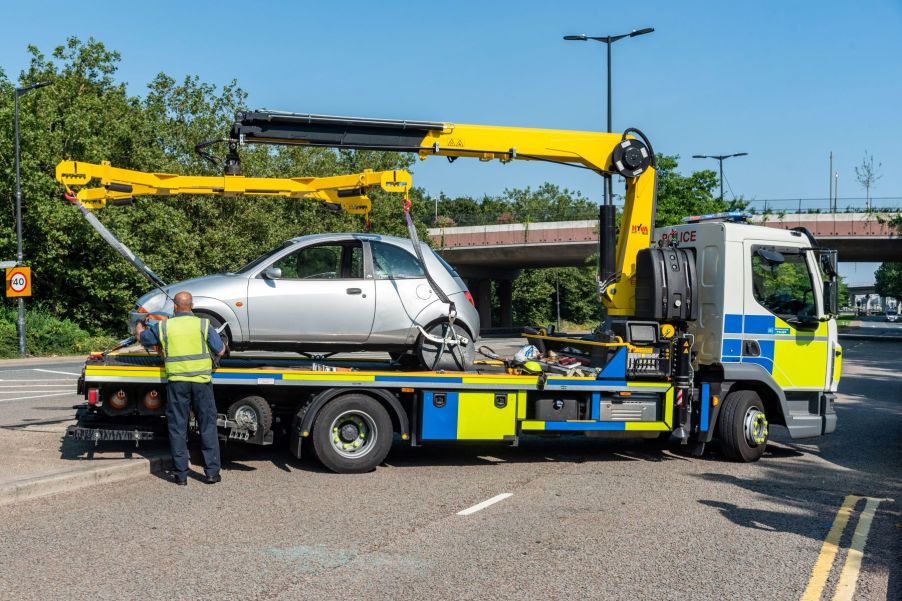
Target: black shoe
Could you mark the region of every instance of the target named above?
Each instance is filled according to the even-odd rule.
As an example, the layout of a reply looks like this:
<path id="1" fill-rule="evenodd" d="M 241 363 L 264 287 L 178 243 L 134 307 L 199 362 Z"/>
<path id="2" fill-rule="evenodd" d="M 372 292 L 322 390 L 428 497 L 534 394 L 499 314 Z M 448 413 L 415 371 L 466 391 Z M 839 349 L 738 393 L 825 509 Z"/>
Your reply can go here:
<path id="1" fill-rule="evenodd" d="M 180 486 L 187 486 L 187 478 L 181 478 L 178 476 L 173 474 L 171 477 L 172 482 Z"/>
<path id="2" fill-rule="evenodd" d="M 216 474 L 215 476 L 206 476 L 205 480 L 203 481 L 207 484 L 215 484 L 221 482 L 222 478 L 220 474 Z"/>

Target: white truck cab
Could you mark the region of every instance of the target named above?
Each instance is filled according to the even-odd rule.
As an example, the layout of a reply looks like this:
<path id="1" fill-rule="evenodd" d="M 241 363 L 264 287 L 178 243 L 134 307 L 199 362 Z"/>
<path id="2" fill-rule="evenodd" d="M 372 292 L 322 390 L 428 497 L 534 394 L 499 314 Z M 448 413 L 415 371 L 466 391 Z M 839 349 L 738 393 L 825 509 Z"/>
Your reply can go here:
<path id="1" fill-rule="evenodd" d="M 696 263 L 698 298 L 698 318 L 688 329 L 695 337 L 695 354 L 693 366 L 701 376 L 723 381 L 724 391 L 748 389 L 756 392 L 764 402 L 770 423 L 785 426 L 792 438 L 812 437 L 832 432 L 836 426 L 834 399 L 840 377 L 841 355 L 835 319 L 835 278 L 823 277 L 823 270 L 835 272 L 835 252 L 817 248 L 814 238 L 806 231 L 784 230 L 742 223 L 701 221 L 655 230 L 655 240 L 662 246 L 672 245 L 693 250 Z"/>

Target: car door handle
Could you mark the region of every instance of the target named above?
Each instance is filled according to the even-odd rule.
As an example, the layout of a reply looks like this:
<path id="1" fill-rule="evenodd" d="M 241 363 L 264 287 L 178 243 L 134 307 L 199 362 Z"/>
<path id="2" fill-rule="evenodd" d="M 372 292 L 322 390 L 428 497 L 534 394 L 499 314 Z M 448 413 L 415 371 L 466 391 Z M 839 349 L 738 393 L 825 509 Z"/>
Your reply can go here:
<path id="1" fill-rule="evenodd" d="M 362 290 L 359 288 L 346 288 L 346 293 L 350 295 L 354 295 L 361 294 Z"/>

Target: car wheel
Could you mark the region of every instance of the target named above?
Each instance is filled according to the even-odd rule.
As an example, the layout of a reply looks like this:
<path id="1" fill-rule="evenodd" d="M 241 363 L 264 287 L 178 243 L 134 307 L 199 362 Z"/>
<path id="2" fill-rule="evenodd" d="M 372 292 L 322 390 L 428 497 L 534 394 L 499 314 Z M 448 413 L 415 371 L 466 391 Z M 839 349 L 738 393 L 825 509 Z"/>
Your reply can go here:
<path id="1" fill-rule="evenodd" d="M 475 342 L 465 328 L 459 325 L 454 325 L 454 335 L 467 337 L 469 340 L 468 344 L 463 346 L 459 345 L 447 346 L 442 350 L 442 344 L 421 336 L 418 343 L 417 354 L 422 366 L 430 370 L 465 371 L 472 366 L 475 356 Z M 427 333 L 436 338 L 445 338 L 449 333 L 449 324 L 445 322 L 435 324 L 426 329 Z"/>
<path id="2" fill-rule="evenodd" d="M 225 349 L 225 352 L 222 356 L 222 358 L 229 358 L 231 347 L 231 341 L 228 334 L 228 327 L 219 334 L 219 335 Z M 217 330 L 223 325 L 221 320 L 214 316 L 206 313 L 197 313 L 198 316 L 209 320 L 212 329 Z"/>
<path id="3" fill-rule="evenodd" d="M 360 473 L 372 470 L 384 460 L 391 447 L 393 435 L 392 420 L 383 405 L 371 397 L 358 394 L 346 394 L 331 400 L 320 410 L 315 419 L 313 431 L 313 444 L 316 455 L 325 467 L 337 473 Z"/>

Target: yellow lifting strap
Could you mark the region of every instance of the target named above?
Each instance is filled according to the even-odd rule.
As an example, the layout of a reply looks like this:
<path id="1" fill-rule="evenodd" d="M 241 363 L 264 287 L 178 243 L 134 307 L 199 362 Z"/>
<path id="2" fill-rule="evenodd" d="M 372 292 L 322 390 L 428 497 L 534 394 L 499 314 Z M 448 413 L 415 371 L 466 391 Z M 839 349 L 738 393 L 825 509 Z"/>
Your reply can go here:
<path id="1" fill-rule="evenodd" d="M 251 196 L 276 196 L 316 200 L 351 214 L 368 216 L 372 205 L 365 191 L 376 186 L 388 192 L 408 194 L 412 184 L 411 174 L 404 170 L 373 171 L 368 170 L 355 174 L 324 177 L 271 178 L 249 177 L 238 175 L 210 176 L 189 176 L 166 173 L 144 172 L 114 167 L 107 161 L 97 164 L 75 161 L 61 161 L 56 168 L 56 180 L 65 186 L 67 197 L 78 201 L 88 209 L 101 209 L 109 202 L 127 201 L 136 196 L 192 194 L 197 195 L 216 195 L 226 197 Z M 94 182 L 99 187 L 85 187 Z M 72 186 L 81 188 L 75 193 Z"/>

